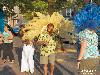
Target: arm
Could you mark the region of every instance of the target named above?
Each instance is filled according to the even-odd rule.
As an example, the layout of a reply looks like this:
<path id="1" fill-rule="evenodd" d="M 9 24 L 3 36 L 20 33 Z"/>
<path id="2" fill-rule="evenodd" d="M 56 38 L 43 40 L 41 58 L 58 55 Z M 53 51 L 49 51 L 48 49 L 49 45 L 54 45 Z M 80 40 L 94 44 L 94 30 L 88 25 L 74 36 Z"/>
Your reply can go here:
<path id="1" fill-rule="evenodd" d="M 42 45 L 47 45 L 48 43 L 44 41 L 38 41 L 34 43 L 37 43 L 35 44 Z"/>
<path id="2" fill-rule="evenodd" d="M 85 42 L 81 42 L 81 46 L 80 51 L 78 58 L 78 60 L 81 60 L 84 54 L 85 50 L 87 46 L 87 43 Z"/>
<path id="3" fill-rule="evenodd" d="M 34 38 L 33 40 L 33 44 L 42 45 L 47 45 L 49 43 L 45 41 L 44 42 L 44 37 L 42 37 L 46 35 L 40 35 L 38 38 Z"/>
<path id="4" fill-rule="evenodd" d="M 4 43 L 3 42 L 3 36 L 4 35 L 0 34 L 0 44 Z"/>
<path id="5" fill-rule="evenodd" d="M 80 62 L 84 54 L 85 50 L 87 46 L 87 43 L 85 42 L 81 42 L 81 46 L 79 55 L 77 61 L 77 67 L 79 70 Z"/>
<path id="6" fill-rule="evenodd" d="M 9 35 L 8 40 L 12 40 L 13 39 L 13 35 L 10 31 L 8 32 L 10 36 Z"/>

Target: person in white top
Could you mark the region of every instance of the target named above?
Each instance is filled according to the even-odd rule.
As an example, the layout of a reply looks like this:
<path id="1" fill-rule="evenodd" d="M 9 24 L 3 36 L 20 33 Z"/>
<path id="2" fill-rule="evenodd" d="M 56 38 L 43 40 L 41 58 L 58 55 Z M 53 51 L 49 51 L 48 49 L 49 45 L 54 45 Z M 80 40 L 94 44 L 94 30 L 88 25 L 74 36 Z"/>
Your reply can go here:
<path id="1" fill-rule="evenodd" d="M 34 58 L 33 60 L 34 52 L 35 49 L 31 41 L 27 39 L 25 41 L 24 39 L 24 44 L 22 53 L 21 66 L 21 72 L 29 72 L 33 74 L 34 72 Z"/>

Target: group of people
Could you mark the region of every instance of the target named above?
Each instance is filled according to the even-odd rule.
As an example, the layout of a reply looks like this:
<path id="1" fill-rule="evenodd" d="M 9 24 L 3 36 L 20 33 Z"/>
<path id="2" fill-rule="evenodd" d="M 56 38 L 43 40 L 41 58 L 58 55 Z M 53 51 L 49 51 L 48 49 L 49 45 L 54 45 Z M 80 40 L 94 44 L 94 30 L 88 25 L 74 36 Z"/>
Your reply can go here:
<path id="1" fill-rule="evenodd" d="M 44 74 L 45 75 L 49 74 L 48 73 L 48 63 L 50 63 L 50 75 L 55 75 L 53 74 L 54 72 L 55 57 L 56 45 L 57 47 L 56 41 L 58 41 L 59 40 L 55 34 L 54 32 L 53 34 L 54 25 L 51 23 L 50 22 L 47 26 L 47 32 L 43 34 L 40 34 L 38 37 L 38 39 L 33 38 L 33 40 L 31 40 L 27 39 L 23 40 L 23 46 L 21 62 L 21 72 L 29 72 L 34 73 L 34 58 L 33 58 L 35 49 L 35 45 L 37 45 L 41 46 L 40 51 L 40 64 L 43 64 Z M 89 26 L 85 29 L 79 33 L 79 38 L 78 36 L 80 43 L 80 49 L 79 54 L 77 60 L 77 67 L 79 70 L 79 75 L 96 75 L 97 68 L 100 64 L 99 63 L 99 57 L 100 55 L 98 49 L 98 36 L 95 32 L 95 26 L 94 22 L 90 21 L 91 22 L 87 24 L 93 23 L 92 24 L 92 26 Z M 12 51 L 13 47 L 13 34 L 8 30 L 7 26 L 5 26 L 4 31 L 1 35 L 0 33 L 0 53 L 3 48 L 3 56 L 2 60 L 3 60 L 5 64 L 6 60 L 8 55 L 9 56 L 10 62 L 10 63 L 14 63 L 14 56 Z"/>
<path id="2" fill-rule="evenodd" d="M 34 50 L 36 50 L 34 46 L 37 45 L 41 46 L 40 51 L 40 64 L 43 64 L 44 71 L 44 75 L 47 75 L 48 73 L 48 63 L 52 64 L 51 65 L 50 68 L 51 72 L 50 70 L 50 75 L 53 75 L 54 71 L 55 56 L 56 43 L 57 39 L 55 34 L 53 33 L 54 25 L 51 23 L 47 25 L 47 33 L 43 34 L 40 34 L 38 38 L 39 39 L 35 38 L 32 40 L 25 39 L 24 42 L 24 44 L 22 54 L 22 59 L 21 68 L 21 72 L 29 71 L 29 69 L 32 74 L 34 71 L 34 62 L 33 58 L 34 54 Z"/>
<path id="3" fill-rule="evenodd" d="M 54 25 L 51 23 L 47 25 L 47 33 L 43 34 L 40 34 L 38 38 L 37 40 L 37 38 L 33 38 L 33 40 L 29 40 L 29 39 L 22 40 L 23 44 L 22 50 L 21 61 L 21 72 L 29 72 L 34 73 L 34 57 L 33 59 L 35 48 L 34 46 L 37 45 L 41 46 L 40 51 L 40 64 L 44 64 L 44 75 L 47 75 L 48 70 L 47 65 L 48 67 L 48 63 L 51 63 L 51 75 L 53 75 L 54 70 L 55 56 L 56 43 L 57 39 L 55 34 L 53 33 Z M 7 26 L 4 27 L 4 32 L 0 34 L 0 53 L 2 49 L 3 51 L 3 57 L 2 59 L 4 63 L 7 61 L 7 56 L 9 57 L 10 61 L 8 62 L 13 63 L 14 63 L 14 55 L 12 49 L 13 51 L 13 40 L 14 36 L 13 35 L 9 30 Z M 17 42 L 20 43 L 22 42 Z"/>

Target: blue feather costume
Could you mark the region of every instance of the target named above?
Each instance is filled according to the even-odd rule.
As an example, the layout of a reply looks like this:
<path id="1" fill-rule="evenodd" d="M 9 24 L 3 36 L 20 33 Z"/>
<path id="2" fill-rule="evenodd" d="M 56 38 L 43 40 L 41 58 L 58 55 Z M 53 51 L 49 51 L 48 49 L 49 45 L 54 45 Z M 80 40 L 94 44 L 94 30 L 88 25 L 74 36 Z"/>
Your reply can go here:
<path id="1" fill-rule="evenodd" d="M 5 16 L 3 11 L 1 9 L 0 11 L 0 32 L 3 33 L 4 31 L 5 20 Z"/>
<path id="2" fill-rule="evenodd" d="M 99 26 L 100 28 L 100 6 L 95 4 L 96 3 L 89 3 L 83 7 L 80 11 L 78 11 L 74 17 L 74 24 L 77 32 L 79 33 L 81 31 L 85 30 L 86 28 L 95 29 L 97 29 L 95 28 Z M 78 39 L 76 44 L 77 46 L 78 55 L 79 53 L 80 47 L 80 43 L 78 42 L 80 42 Z"/>
<path id="3" fill-rule="evenodd" d="M 95 4 L 96 3 L 90 3 L 86 5 L 79 11 L 78 11 L 74 17 L 74 24 L 76 28 L 77 32 L 79 32 L 85 29 L 90 27 L 95 28 L 98 26 L 100 26 L 100 6 Z"/>

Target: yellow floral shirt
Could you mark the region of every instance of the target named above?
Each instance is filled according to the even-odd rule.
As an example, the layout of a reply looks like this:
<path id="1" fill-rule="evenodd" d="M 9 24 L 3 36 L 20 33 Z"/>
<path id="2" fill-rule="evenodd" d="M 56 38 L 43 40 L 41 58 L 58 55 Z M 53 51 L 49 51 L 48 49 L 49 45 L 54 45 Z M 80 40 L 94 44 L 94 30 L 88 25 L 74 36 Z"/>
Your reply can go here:
<path id="1" fill-rule="evenodd" d="M 56 37 L 54 33 L 51 35 L 50 35 L 47 33 L 43 34 L 42 33 L 39 37 L 39 41 L 44 41 L 48 43 L 48 45 L 46 46 L 42 45 L 40 51 L 41 49 L 41 51 L 40 55 L 43 56 L 47 56 L 51 54 L 54 54 L 55 53 L 56 45 Z"/>

